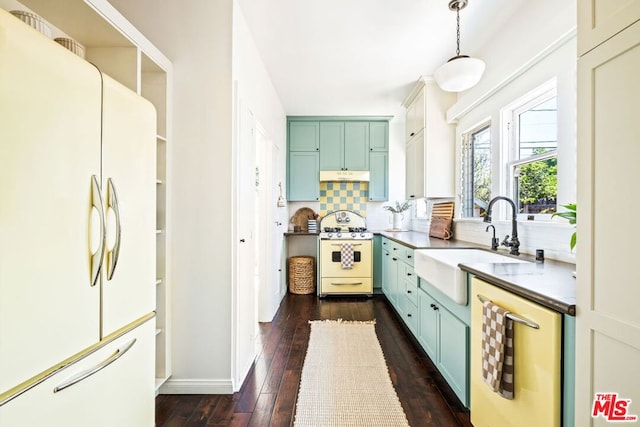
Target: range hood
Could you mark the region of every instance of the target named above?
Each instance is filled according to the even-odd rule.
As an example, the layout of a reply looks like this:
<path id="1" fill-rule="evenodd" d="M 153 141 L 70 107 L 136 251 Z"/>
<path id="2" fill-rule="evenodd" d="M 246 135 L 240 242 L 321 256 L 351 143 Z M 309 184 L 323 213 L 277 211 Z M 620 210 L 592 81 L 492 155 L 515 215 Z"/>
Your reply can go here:
<path id="1" fill-rule="evenodd" d="M 361 171 L 341 170 L 339 171 L 320 171 L 320 182 L 333 181 L 346 181 L 369 182 L 370 180 L 370 171 Z"/>

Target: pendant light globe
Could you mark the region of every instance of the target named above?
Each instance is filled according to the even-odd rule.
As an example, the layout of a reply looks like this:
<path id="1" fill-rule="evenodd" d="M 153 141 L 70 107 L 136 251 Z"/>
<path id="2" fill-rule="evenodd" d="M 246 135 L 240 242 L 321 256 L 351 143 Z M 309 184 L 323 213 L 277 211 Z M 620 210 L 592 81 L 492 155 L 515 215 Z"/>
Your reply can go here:
<path id="1" fill-rule="evenodd" d="M 435 81 L 442 90 L 450 92 L 460 92 L 469 89 L 477 84 L 481 78 L 487 65 L 480 59 L 472 58 L 467 55 L 460 55 L 460 10 L 467 6 L 467 0 L 451 0 L 449 3 L 449 9 L 456 12 L 456 19 L 457 41 L 456 56 L 453 57 L 435 71 L 434 76 Z"/>

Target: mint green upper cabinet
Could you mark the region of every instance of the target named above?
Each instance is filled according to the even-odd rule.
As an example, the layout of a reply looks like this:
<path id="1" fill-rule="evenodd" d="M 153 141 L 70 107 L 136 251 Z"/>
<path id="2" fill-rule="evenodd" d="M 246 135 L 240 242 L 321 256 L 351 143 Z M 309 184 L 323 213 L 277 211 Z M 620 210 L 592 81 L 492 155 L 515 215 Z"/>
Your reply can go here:
<path id="1" fill-rule="evenodd" d="M 370 150 L 375 152 L 380 151 L 388 151 L 388 122 L 384 121 L 385 122 L 371 122 L 369 131 L 370 137 L 369 142 Z"/>
<path id="2" fill-rule="evenodd" d="M 359 170 L 364 171 L 369 170 L 369 122 L 346 122 L 344 125 L 344 138 L 345 142 L 344 153 L 344 166 L 345 170 Z"/>
<path id="3" fill-rule="evenodd" d="M 287 198 L 291 201 L 314 201 L 319 199 L 319 161 L 320 123 L 317 121 L 289 121 L 288 138 L 288 173 Z"/>
<path id="4" fill-rule="evenodd" d="M 293 122 L 289 122 L 289 151 L 319 151 L 319 122 L 315 121 L 307 121 Z"/>
<path id="5" fill-rule="evenodd" d="M 371 151 L 369 155 L 369 168 L 370 172 L 369 193 L 369 201 L 388 201 L 388 151 Z"/>
<path id="6" fill-rule="evenodd" d="M 320 170 L 344 170 L 344 151 L 345 141 L 344 132 L 345 126 L 344 122 L 320 122 Z"/>
<path id="7" fill-rule="evenodd" d="M 389 117 L 375 116 L 370 117 L 360 116 L 289 116 L 288 121 L 288 175 L 287 198 L 292 201 L 314 201 L 319 199 L 319 171 L 335 171 L 346 170 L 370 172 L 369 201 L 388 201 L 388 177 Z"/>
<path id="8" fill-rule="evenodd" d="M 369 122 L 349 122 L 327 121 L 320 123 L 320 170 L 369 170 Z"/>
<path id="9" fill-rule="evenodd" d="M 288 200 L 293 201 L 314 201 L 319 199 L 319 156 L 317 151 L 290 151 L 288 160 L 289 164 L 288 185 L 287 184 L 288 195 Z"/>
<path id="10" fill-rule="evenodd" d="M 388 130 L 389 126 L 387 121 L 369 122 L 369 168 L 370 172 L 369 197 L 369 201 L 388 201 L 388 184 L 389 180 L 388 167 Z"/>

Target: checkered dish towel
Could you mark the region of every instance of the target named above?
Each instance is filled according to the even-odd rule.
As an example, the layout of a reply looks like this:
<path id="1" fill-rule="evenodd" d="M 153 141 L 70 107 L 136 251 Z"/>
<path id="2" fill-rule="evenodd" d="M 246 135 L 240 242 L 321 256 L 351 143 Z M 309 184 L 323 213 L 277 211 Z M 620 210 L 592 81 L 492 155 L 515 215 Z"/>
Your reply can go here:
<path id="1" fill-rule="evenodd" d="M 341 246 L 341 265 L 342 269 L 352 269 L 354 261 L 354 252 L 352 243 L 343 243 Z"/>
<path id="2" fill-rule="evenodd" d="M 484 380 L 494 392 L 507 399 L 514 399 L 514 366 L 513 331 L 513 321 L 506 317 L 508 311 L 490 301 L 484 301 L 483 306 L 482 351 L 482 374 Z"/>

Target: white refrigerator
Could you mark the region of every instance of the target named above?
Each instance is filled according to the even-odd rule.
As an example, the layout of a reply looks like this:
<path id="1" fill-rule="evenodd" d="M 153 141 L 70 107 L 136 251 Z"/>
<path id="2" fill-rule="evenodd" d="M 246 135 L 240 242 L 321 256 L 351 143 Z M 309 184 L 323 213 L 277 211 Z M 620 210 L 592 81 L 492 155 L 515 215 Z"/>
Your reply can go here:
<path id="1" fill-rule="evenodd" d="M 0 426 L 152 426 L 154 421 L 155 278 L 156 118 L 153 105 L 7 12 L 0 10 Z"/>

